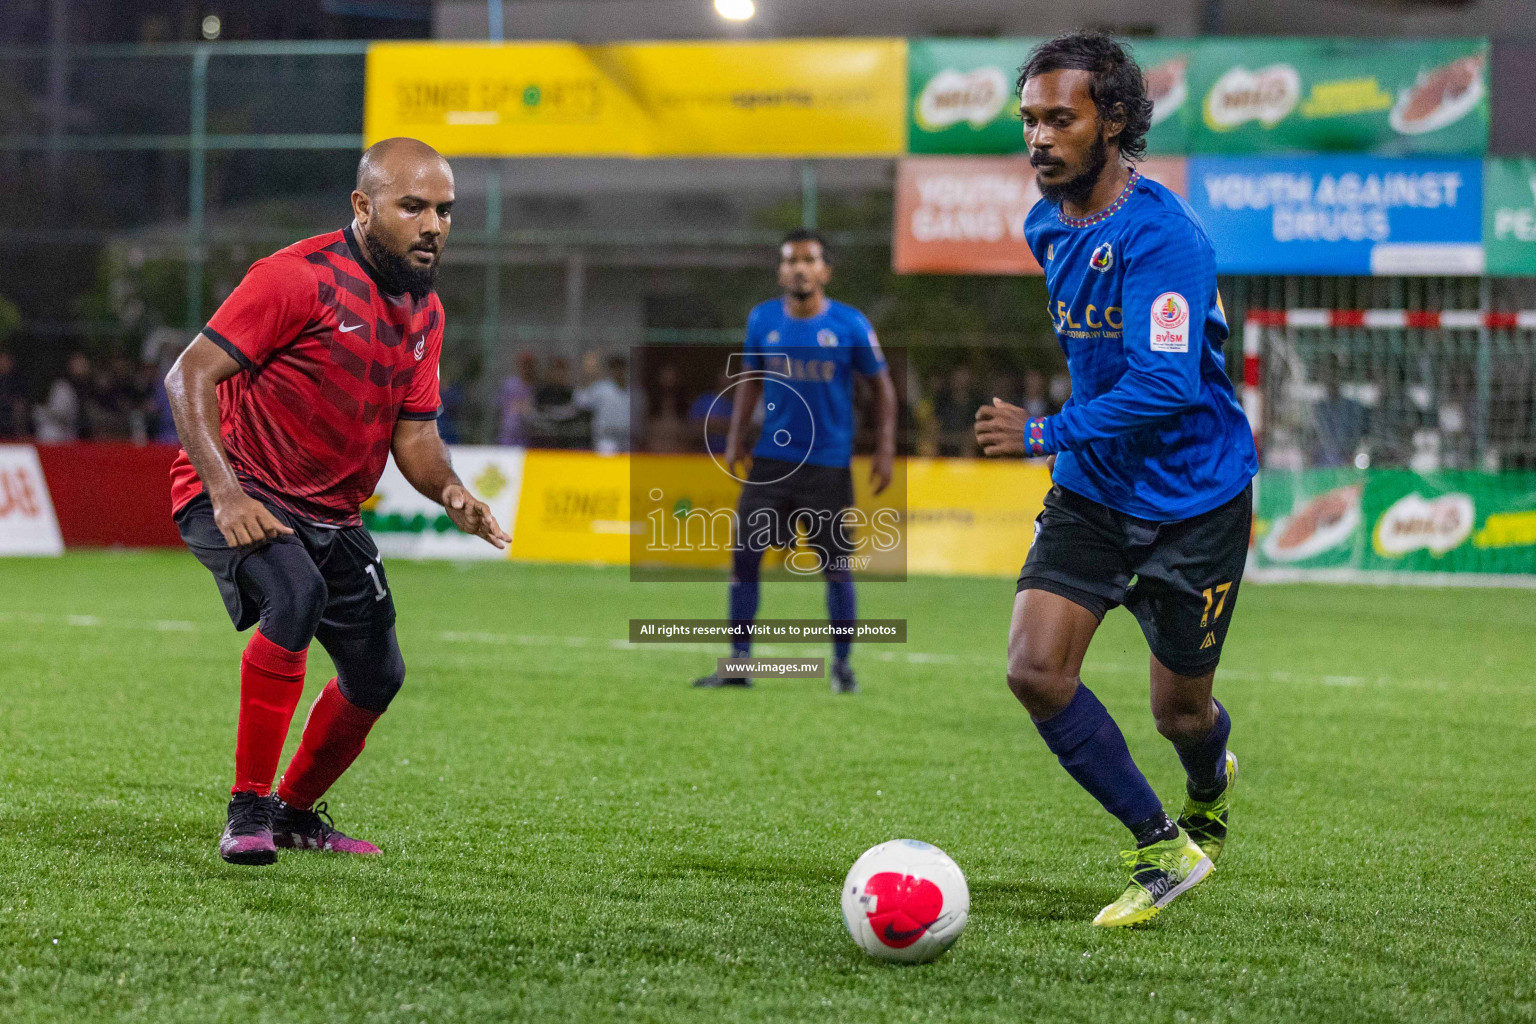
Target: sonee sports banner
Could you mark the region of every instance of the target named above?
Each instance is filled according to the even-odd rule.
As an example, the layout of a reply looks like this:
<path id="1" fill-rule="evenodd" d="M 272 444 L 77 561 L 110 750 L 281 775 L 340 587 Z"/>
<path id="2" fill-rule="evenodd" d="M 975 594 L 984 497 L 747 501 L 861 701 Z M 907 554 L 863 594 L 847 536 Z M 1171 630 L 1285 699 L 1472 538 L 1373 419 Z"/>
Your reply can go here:
<path id="1" fill-rule="evenodd" d="M 419 137 L 449 156 L 612 156 L 635 157 L 726 156 L 842 157 L 898 155 L 904 148 L 906 42 L 899 39 L 630 43 L 586 46 L 573 43 L 380 43 L 370 46 L 367 63 L 365 142 L 398 135 Z"/>

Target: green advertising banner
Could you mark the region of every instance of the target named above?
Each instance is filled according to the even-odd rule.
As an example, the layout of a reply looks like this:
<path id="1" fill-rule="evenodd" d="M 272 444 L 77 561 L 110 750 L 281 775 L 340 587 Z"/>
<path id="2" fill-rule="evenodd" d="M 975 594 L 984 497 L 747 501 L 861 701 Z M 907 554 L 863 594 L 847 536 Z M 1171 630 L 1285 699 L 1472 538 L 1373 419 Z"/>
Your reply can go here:
<path id="1" fill-rule="evenodd" d="M 1026 151 L 1015 88 L 1018 69 L 1040 38 L 1019 37 L 983 40 L 911 40 L 908 47 L 909 105 L 908 150 L 915 154 L 1009 154 Z M 1134 43 L 1133 54 L 1144 69 L 1155 106 L 1148 146 L 1151 154 L 1179 154 L 1186 151 L 1190 110 L 1186 73 L 1197 45 L 1195 40 L 1149 40 Z"/>
<path id="2" fill-rule="evenodd" d="M 1486 150 L 1489 128 L 1489 44 L 1486 39 L 1406 40 L 1241 38 L 1233 39 L 1156 39 L 1131 42 L 1132 52 L 1145 73 L 1155 115 L 1148 141 L 1151 154 L 1361 151 L 1382 154 L 1480 154 Z M 1040 38 L 1019 37 L 987 40 L 911 40 L 909 44 L 908 151 L 915 154 L 1005 154 L 1025 151 L 1014 88 L 1018 68 Z"/>
<path id="3" fill-rule="evenodd" d="M 1486 159 L 1484 166 L 1484 243 L 1486 254 L 1486 272 L 1493 276 L 1536 276 L 1536 158 Z"/>
<path id="4" fill-rule="evenodd" d="M 1495 474 L 1460 472 L 1421 474 L 1406 470 L 1336 470 L 1264 471 L 1258 480 L 1252 563 L 1259 570 L 1313 570 L 1340 573 L 1454 573 L 1493 576 L 1536 576 L 1536 473 L 1518 472 Z"/>
<path id="5" fill-rule="evenodd" d="M 1489 127 L 1489 43 L 1481 38 L 1432 40 L 1282 39 L 1204 39 L 1190 68 L 1189 81 L 1197 111 L 1190 125 L 1190 153 L 1251 153 L 1273 151 L 1368 151 L 1380 154 L 1432 153 L 1479 154 L 1486 150 Z"/>
<path id="6" fill-rule="evenodd" d="M 908 148 L 911 153 L 950 154 L 1007 154 L 1025 150 L 1017 108 L 1015 85 L 1017 69 L 1038 39 L 1003 38 L 990 40 L 910 40 L 908 50 L 909 105 L 908 110 Z"/>

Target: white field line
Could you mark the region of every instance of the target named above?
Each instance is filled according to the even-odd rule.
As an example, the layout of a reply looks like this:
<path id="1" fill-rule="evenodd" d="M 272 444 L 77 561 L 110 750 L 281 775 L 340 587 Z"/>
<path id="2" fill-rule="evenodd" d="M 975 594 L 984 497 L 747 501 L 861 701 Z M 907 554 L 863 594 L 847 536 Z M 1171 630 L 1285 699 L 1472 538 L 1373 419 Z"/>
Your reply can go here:
<path id="1" fill-rule="evenodd" d="M 449 644 L 622 651 L 645 654 L 718 654 L 725 646 L 718 643 L 675 643 L 633 644 L 624 639 L 571 635 L 536 635 L 480 631 L 438 630 L 436 640 Z M 1337 687 L 1386 686 L 1441 690 L 1452 689 L 1452 684 L 1439 680 L 1405 679 L 1387 676 L 1371 677 L 1277 671 L 1260 672 L 1235 668 L 1218 669 L 1218 680 L 1257 683 L 1303 684 Z M 0 623 L 134 631 L 195 633 L 206 631 L 199 624 L 185 620 L 161 620 L 105 619 L 98 616 L 77 614 L 65 615 L 0 611 Z M 917 665 L 977 666 L 1001 674 L 1004 666 L 1004 654 L 954 654 L 886 649 L 900 645 L 869 644 L 857 654 L 860 660 Z M 1087 675 L 1144 675 L 1149 670 L 1147 664 L 1132 665 L 1094 661 Z M 797 644 L 754 644 L 755 650 L 767 654 L 799 655 L 808 647 L 825 646 L 819 643 Z"/>

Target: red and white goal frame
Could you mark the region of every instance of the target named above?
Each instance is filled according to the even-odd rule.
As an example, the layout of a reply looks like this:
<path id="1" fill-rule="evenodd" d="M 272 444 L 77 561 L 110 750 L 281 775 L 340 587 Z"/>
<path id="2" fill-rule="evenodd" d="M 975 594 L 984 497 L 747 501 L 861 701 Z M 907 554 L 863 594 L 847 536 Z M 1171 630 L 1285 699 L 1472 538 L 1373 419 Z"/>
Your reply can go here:
<path id="1" fill-rule="evenodd" d="M 1243 374 L 1242 403 L 1251 427 L 1257 435 L 1262 426 L 1263 402 L 1261 385 L 1263 369 L 1263 342 L 1265 328 L 1315 328 L 1498 330 L 1536 330 L 1536 310 L 1494 312 L 1481 310 L 1334 309 L 1321 308 L 1294 308 L 1290 309 L 1255 309 L 1247 311 L 1243 324 Z"/>

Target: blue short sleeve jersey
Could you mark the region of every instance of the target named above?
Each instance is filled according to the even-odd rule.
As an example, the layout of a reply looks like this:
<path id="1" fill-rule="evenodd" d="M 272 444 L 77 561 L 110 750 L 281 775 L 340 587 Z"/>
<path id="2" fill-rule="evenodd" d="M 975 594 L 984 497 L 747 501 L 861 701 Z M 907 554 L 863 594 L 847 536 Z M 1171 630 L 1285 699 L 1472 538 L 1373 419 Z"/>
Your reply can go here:
<path id="1" fill-rule="evenodd" d="M 1133 172 L 1125 189 L 1111 206 L 1087 219 L 1070 218 L 1045 199 L 1035 205 L 1026 219 L 1025 238 L 1045 272 L 1049 312 L 1071 376 L 1072 396 L 1059 413 L 1044 420 L 1043 449 L 1059 453 L 1053 478 L 1064 487 L 1121 512 L 1144 519 L 1172 522 L 1217 508 L 1243 491 L 1257 470 L 1256 444 L 1225 369 L 1222 347 L 1229 333 L 1218 291 L 1213 245 L 1195 216 L 1179 195 Z"/>
<path id="2" fill-rule="evenodd" d="M 753 456 L 831 467 L 850 465 L 856 423 L 854 409 L 854 372 L 874 376 L 887 368 L 874 330 L 865 316 L 849 305 L 829 300 L 822 314 L 808 318 L 790 317 L 782 298 L 761 303 L 749 313 L 743 363 L 748 369 L 762 371 L 764 421 Z"/>

